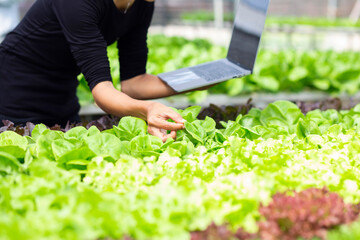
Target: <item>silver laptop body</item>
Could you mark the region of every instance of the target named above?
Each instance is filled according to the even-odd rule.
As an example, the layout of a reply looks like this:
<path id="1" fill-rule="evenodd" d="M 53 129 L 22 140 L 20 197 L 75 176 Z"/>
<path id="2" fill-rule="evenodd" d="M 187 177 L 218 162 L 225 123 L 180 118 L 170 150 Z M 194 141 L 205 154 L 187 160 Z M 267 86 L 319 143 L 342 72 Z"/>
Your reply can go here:
<path id="1" fill-rule="evenodd" d="M 239 0 L 239 5 L 235 16 L 231 40 L 227 56 L 226 58 L 189 67 L 180 69 L 173 71 L 159 74 L 158 77 L 169 85 L 173 89 L 178 92 L 181 92 L 219 83 L 234 78 L 239 78 L 251 74 L 253 70 L 262 33 L 264 28 L 268 6 L 270 0 Z"/>

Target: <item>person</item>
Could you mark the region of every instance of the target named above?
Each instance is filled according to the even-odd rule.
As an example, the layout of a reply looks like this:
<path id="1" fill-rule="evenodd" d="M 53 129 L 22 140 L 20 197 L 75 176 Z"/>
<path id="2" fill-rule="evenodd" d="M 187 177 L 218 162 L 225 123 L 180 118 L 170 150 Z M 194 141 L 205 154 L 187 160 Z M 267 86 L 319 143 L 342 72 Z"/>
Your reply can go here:
<path id="1" fill-rule="evenodd" d="M 66 125 L 67 121 L 76 122 L 80 121 L 78 113 L 80 108 L 76 94 L 76 90 L 78 83 L 77 77 L 79 73 L 83 73 L 97 105 L 106 112 L 118 116 L 132 116 L 141 118 L 147 121 L 149 134 L 160 137 L 164 142 L 169 138 L 176 138 L 176 131 L 184 128 L 184 120 L 181 115 L 161 103 L 146 100 L 159 98 L 178 94 L 156 76 L 146 73 L 146 66 L 148 50 L 146 40 L 154 9 L 154 0 L 37 0 L 32 6 L 15 29 L 8 34 L 0 45 L 0 119 L 10 120 L 16 124 L 23 124 L 27 122 L 43 123 L 49 126 L 56 124 Z M 107 46 L 117 41 L 119 53 L 121 85 L 121 92 L 115 89 L 112 82 L 107 54 Z"/>

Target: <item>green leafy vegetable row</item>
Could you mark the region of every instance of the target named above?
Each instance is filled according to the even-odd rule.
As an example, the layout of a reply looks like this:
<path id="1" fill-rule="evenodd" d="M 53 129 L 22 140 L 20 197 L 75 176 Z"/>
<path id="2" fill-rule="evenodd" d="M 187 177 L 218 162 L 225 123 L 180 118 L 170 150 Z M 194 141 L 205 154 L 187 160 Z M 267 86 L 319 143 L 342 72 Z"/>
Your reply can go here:
<path id="1" fill-rule="evenodd" d="M 347 18 L 338 18 L 334 19 L 322 18 L 307 17 L 303 16 L 304 17 L 280 16 L 269 16 L 266 21 L 266 26 L 281 25 L 291 25 L 289 26 L 305 25 L 317 27 L 360 27 L 360 22 L 358 21 L 355 22 Z M 201 10 L 198 11 L 182 13 L 180 17 L 183 20 L 193 22 L 207 22 L 214 21 L 214 13 L 211 11 Z M 232 23 L 234 19 L 234 13 L 224 13 L 224 21 L 230 22 Z"/>
<path id="2" fill-rule="evenodd" d="M 240 79 L 233 79 L 218 85 L 210 89 L 208 93 L 220 93 L 232 96 L 256 92 L 297 92 L 305 90 L 314 90 L 325 91 L 332 94 L 340 94 L 342 93 L 353 94 L 358 92 L 360 88 L 360 53 L 356 52 L 315 51 L 305 52 L 286 50 L 279 51 L 261 50 L 254 70 L 254 74 Z M 197 64 L 226 57 L 226 49 L 221 47 L 212 45 L 208 41 L 200 39 L 193 40 L 189 40 L 179 37 L 166 37 L 162 35 L 149 36 L 149 59 L 147 68 L 149 73 L 157 74 Z M 120 69 L 115 44 L 108 49 L 114 83 L 120 90 L 119 83 L 119 73 Z M 78 90 L 78 94 L 80 101 L 83 105 L 92 102 L 92 97 L 84 79 L 80 76 L 80 85 Z M 190 100 L 196 102 L 206 97 L 207 91 L 188 94 Z"/>
<path id="3" fill-rule="evenodd" d="M 225 129 L 217 129 L 213 118 L 197 119 L 200 107 L 195 106 L 178 111 L 187 120 L 186 129 L 178 132 L 177 140 L 164 143 L 158 138 L 148 135 L 146 123 L 140 119 L 129 117 L 122 118 L 116 127 L 101 132 L 94 126 L 87 129 L 80 126 L 64 132 L 47 129 L 44 125 L 36 125 L 29 136 L 21 136 L 9 130 L 0 134 L 0 239 L 117 239 L 128 236 L 134 239 L 190 239 L 190 232 L 206 229 L 212 222 L 218 225 L 228 223 L 231 229 L 242 227 L 245 231 L 253 233 L 258 231 L 257 222 L 262 219 L 258 208 L 269 205 L 274 194 L 291 190 L 301 191 L 310 188 L 326 188 L 338 194 L 348 203 L 360 203 L 360 160 L 360 105 L 345 111 L 328 110 L 324 111 L 314 110 L 304 115 L 295 104 L 285 101 L 279 101 L 268 105 L 264 110 L 253 108 L 245 115 L 239 115 L 235 121 L 221 122 Z M 356 223 L 353 228 L 341 228 L 339 232 L 346 232 L 345 237 L 357 232 Z"/>

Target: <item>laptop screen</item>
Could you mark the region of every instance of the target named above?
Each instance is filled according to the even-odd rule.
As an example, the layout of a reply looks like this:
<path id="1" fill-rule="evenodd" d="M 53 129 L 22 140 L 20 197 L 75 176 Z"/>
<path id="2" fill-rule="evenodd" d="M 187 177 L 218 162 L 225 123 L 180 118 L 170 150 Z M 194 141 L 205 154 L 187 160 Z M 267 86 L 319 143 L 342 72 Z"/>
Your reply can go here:
<path id="1" fill-rule="evenodd" d="M 228 53 L 227 58 L 232 62 L 241 67 L 252 71 L 255 63 L 256 57 L 261 36 L 264 26 L 266 18 L 266 14 L 269 3 L 270 0 L 239 0 L 239 5 L 235 17 L 233 31 Z"/>

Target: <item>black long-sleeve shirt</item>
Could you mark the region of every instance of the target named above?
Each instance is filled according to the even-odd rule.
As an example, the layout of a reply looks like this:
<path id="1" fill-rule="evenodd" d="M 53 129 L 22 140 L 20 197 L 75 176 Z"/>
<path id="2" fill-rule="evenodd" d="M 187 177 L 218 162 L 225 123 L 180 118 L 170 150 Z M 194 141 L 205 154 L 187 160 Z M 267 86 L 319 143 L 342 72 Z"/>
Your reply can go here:
<path id="1" fill-rule="evenodd" d="M 8 34 L 0 46 L 0 114 L 17 123 L 28 121 L 44 123 L 50 125 L 57 123 L 62 124 L 78 113 L 80 107 L 76 95 L 76 88 L 78 84 L 77 75 L 83 73 L 91 90 L 99 82 L 111 80 L 110 69 L 107 54 L 107 46 L 118 40 L 120 66 L 121 70 L 120 77 L 124 80 L 145 73 L 148 49 L 146 43 L 147 33 L 154 10 L 154 3 L 143 0 L 136 0 L 126 14 L 116 8 L 112 0 L 37 0 L 16 28 Z"/>

